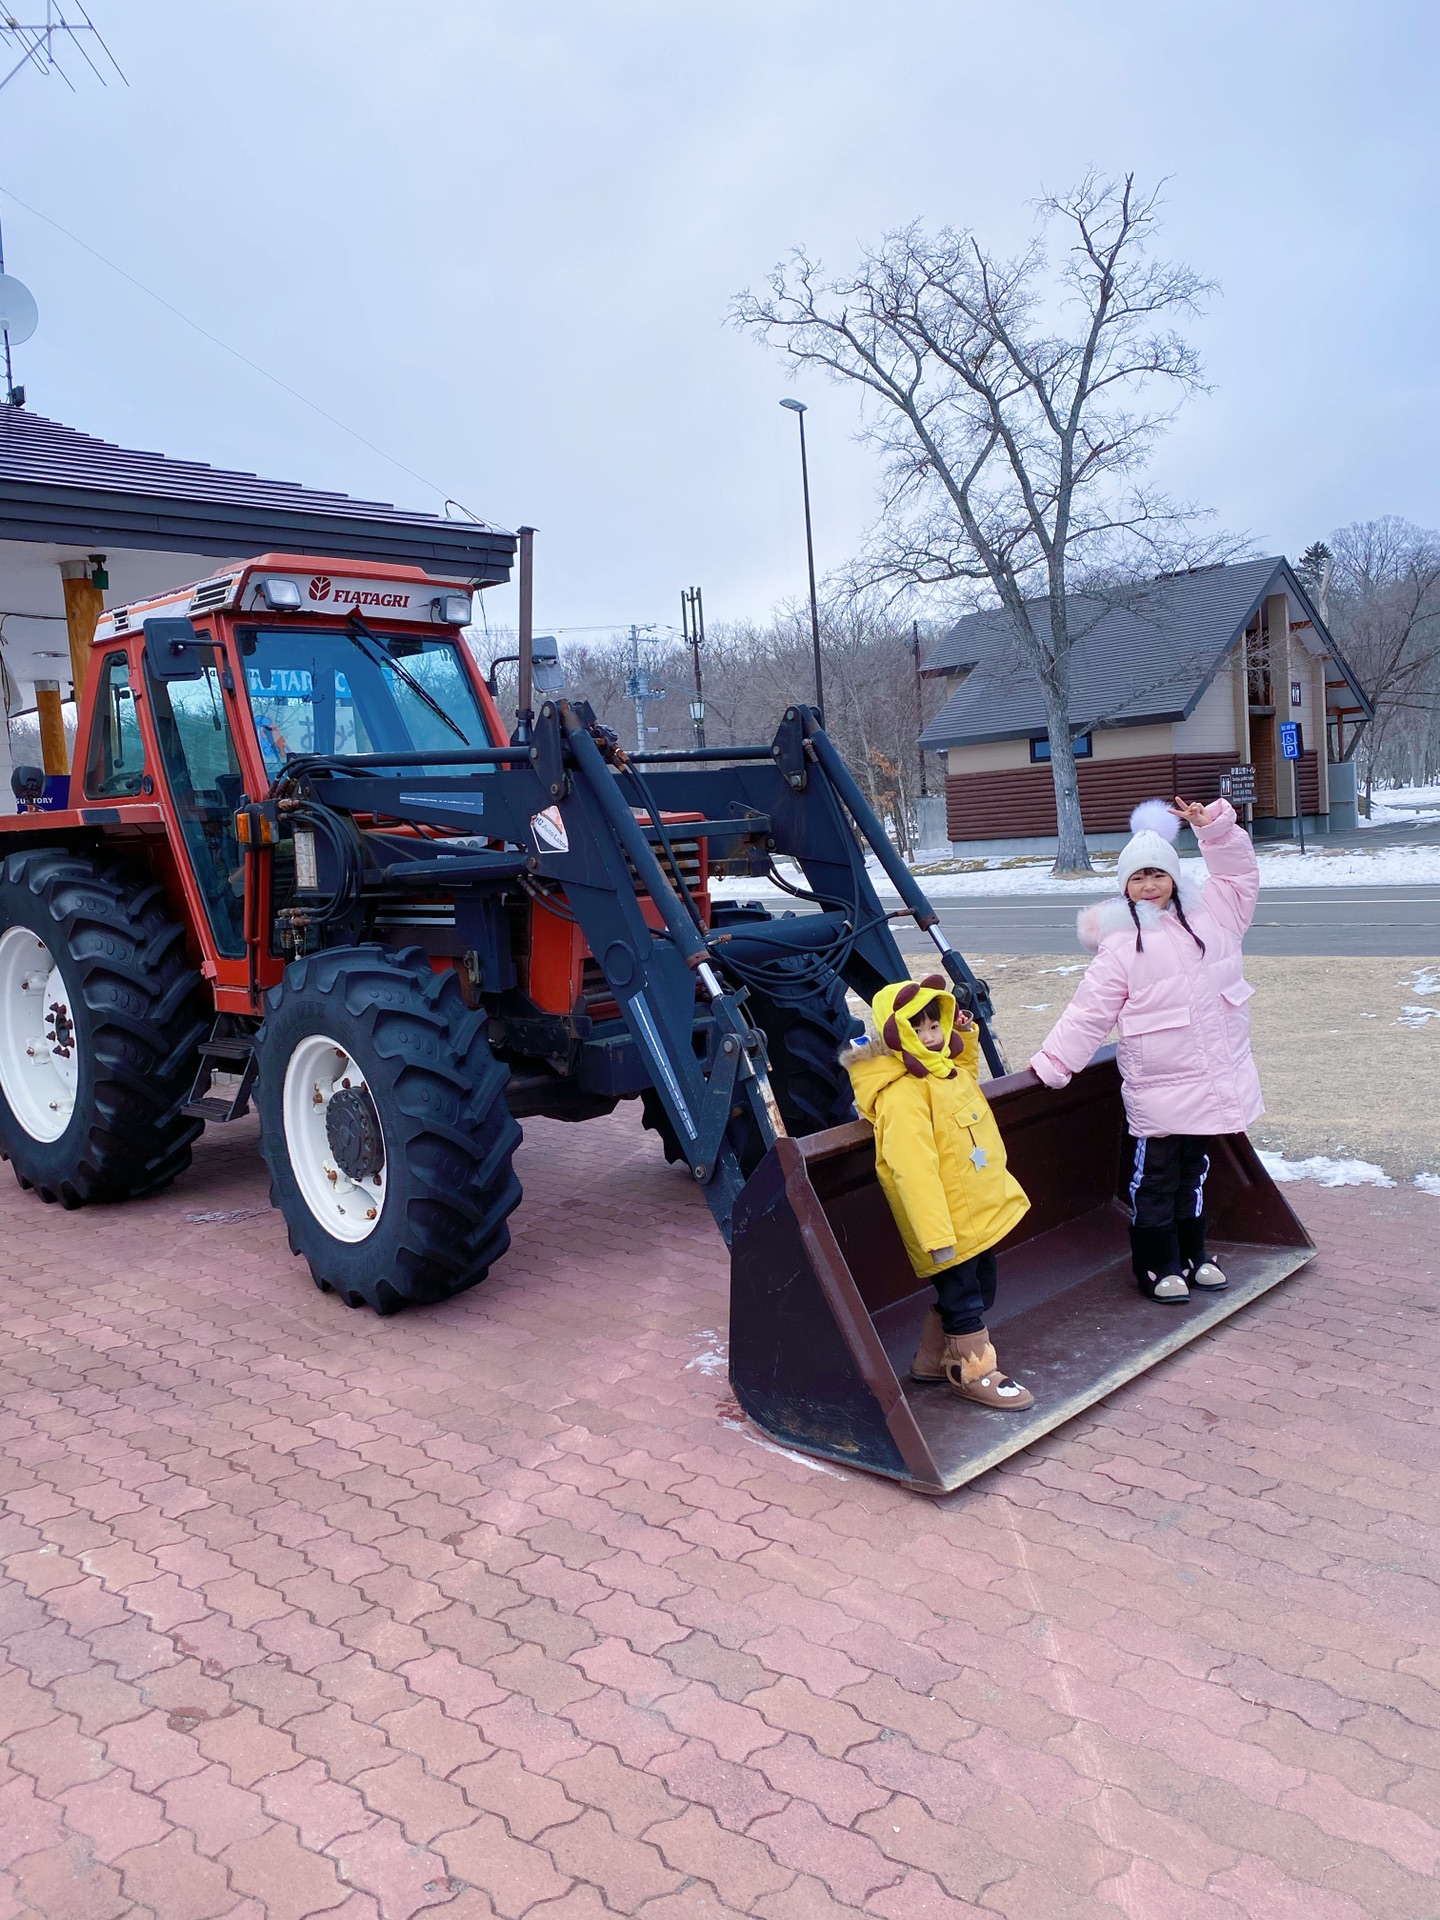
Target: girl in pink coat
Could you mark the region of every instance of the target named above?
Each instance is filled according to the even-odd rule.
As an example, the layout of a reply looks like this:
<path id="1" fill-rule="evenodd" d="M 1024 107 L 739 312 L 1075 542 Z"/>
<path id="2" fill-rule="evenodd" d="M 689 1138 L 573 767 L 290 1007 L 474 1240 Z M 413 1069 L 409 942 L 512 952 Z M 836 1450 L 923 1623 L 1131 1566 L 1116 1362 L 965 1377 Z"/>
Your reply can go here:
<path id="1" fill-rule="evenodd" d="M 1158 800 L 1144 802 L 1131 817 L 1133 836 L 1117 862 L 1120 897 L 1083 909 L 1076 922 L 1081 944 L 1096 954 L 1070 1005 L 1029 1064 L 1044 1083 L 1058 1089 L 1087 1064 L 1114 1026 L 1131 1146 L 1132 1261 L 1138 1285 L 1154 1301 L 1183 1302 L 1192 1288 L 1224 1288 L 1227 1276 L 1206 1256 L 1204 1206 L 1210 1135 L 1245 1132 L 1265 1110 L 1250 1046 L 1248 1000 L 1254 990 L 1242 976 L 1241 940 L 1253 917 L 1260 883 L 1253 845 L 1224 798 L 1205 806 L 1177 799 L 1173 808 Z M 1204 886 L 1192 892 L 1173 845 L 1182 820 L 1193 826 L 1208 873 Z"/>

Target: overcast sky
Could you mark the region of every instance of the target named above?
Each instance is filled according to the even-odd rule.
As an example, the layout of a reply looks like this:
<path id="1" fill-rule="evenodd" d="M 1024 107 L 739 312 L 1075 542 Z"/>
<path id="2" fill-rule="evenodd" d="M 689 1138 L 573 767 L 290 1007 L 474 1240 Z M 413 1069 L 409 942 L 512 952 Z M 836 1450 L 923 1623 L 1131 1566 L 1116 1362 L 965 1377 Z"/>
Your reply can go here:
<path id="1" fill-rule="evenodd" d="M 107 439 L 437 511 L 447 493 L 495 523 L 537 525 L 537 621 L 552 629 L 677 620 L 680 588 L 701 583 L 710 620 L 762 615 L 805 583 L 794 421 L 776 402 L 791 392 L 808 401 L 817 553 L 822 572 L 852 552 L 871 516 L 876 474 L 848 391 L 796 376 L 723 322 L 728 299 L 800 241 L 839 270 L 863 241 L 915 219 L 968 226 L 999 248 L 1021 243 L 1039 192 L 1067 185 L 1089 165 L 1168 180 L 1164 247 L 1222 285 L 1196 337 L 1215 391 L 1191 404 L 1158 461 L 1158 479 L 1271 550 L 1295 553 L 1335 525 L 1388 512 L 1440 524 L 1436 352 L 1436 7 L 1380 0 L 1284 5 L 1267 0 L 1033 0 L 1024 8 L 953 0 L 413 0 L 90 0 L 130 87 L 22 75 L 0 95 L 0 182 L 421 476 L 404 473 L 226 355 L 13 202 L 3 201 L 7 265 L 38 297 L 41 329 L 16 358 L 35 410 Z M 491 618 L 509 619 L 514 594 L 497 590 Z"/>

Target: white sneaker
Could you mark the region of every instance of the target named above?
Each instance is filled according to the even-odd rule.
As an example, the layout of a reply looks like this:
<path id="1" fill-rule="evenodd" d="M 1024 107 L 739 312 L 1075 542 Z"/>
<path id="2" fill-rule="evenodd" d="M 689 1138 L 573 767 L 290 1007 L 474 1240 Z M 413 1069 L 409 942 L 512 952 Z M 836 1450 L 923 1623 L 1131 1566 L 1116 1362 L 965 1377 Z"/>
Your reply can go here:
<path id="1" fill-rule="evenodd" d="M 1170 1275 L 1157 1280 L 1150 1280 L 1145 1287 L 1150 1299 L 1163 1302 L 1181 1302 L 1189 1299 L 1189 1289 L 1184 1279 L 1178 1275 Z"/>
<path id="2" fill-rule="evenodd" d="M 1201 1289 L 1218 1290 L 1227 1286 L 1228 1280 L 1224 1272 L 1212 1261 L 1207 1260 L 1198 1266 L 1190 1277 L 1191 1284 Z"/>

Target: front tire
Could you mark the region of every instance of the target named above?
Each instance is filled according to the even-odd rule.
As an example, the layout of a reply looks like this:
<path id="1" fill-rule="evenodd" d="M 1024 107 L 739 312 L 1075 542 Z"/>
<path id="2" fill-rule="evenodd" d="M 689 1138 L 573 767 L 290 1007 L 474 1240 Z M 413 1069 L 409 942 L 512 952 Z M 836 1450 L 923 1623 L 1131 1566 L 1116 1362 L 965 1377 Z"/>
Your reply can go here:
<path id="1" fill-rule="evenodd" d="M 194 1080 L 207 1015 L 202 983 L 186 955 L 184 930 L 168 916 L 163 890 L 139 870 L 51 846 L 10 853 L 0 869 L 0 1147 L 22 1185 L 67 1208 L 141 1197 L 169 1185 L 191 1162 L 191 1145 L 204 1123 L 181 1112 Z"/>
<path id="2" fill-rule="evenodd" d="M 488 1048 L 484 1014 L 466 1009 L 453 969 L 437 975 L 417 949 L 402 954 L 368 947 L 334 950 L 293 962 L 272 994 L 257 1041 L 262 1147 L 271 1177 L 271 1198 L 286 1220 L 292 1252 L 306 1259 L 318 1287 L 383 1314 L 444 1300 L 480 1282 L 509 1246 L 508 1217 L 522 1197 L 511 1160 L 523 1136 L 504 1099 L 508 1073 Z"/>
<path id="3" fill-rule="evenodd" d="M 856 1118 L 851 1084 L 838 1058 L 848 1041 L 864 1029 L 849 1010 L 844 982 L 831 970 L 809 991 L 793 1002 L 751 991 L 751 1014 L 766 1036 L 772 1086 L 788 1129 L 796 1138 L 837 1126 Z M 803 958 L 778 963 L 782 971 L 805 967 Z"/>

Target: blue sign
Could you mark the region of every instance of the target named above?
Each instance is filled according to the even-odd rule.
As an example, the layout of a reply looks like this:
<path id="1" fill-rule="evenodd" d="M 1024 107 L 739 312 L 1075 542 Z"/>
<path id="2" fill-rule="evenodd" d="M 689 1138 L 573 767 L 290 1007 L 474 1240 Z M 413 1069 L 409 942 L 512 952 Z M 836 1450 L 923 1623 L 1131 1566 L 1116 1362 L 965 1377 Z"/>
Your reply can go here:
<path id="1" fill-rule="evenodd" d="M 1280 754 L 1285 761 L 1295 761 L 1303 756 L 1303 740 L 1301 723 L 1296 722 L 1284 722 L 1279 725 Z"/>
<path id="2" fill-rule="evenodd" d="M 30 799 L 17 799 L 17 812 L 60 811 L 69 810 L 70 775 L 50 775 L 45 778 L 42 794 Z"/>

